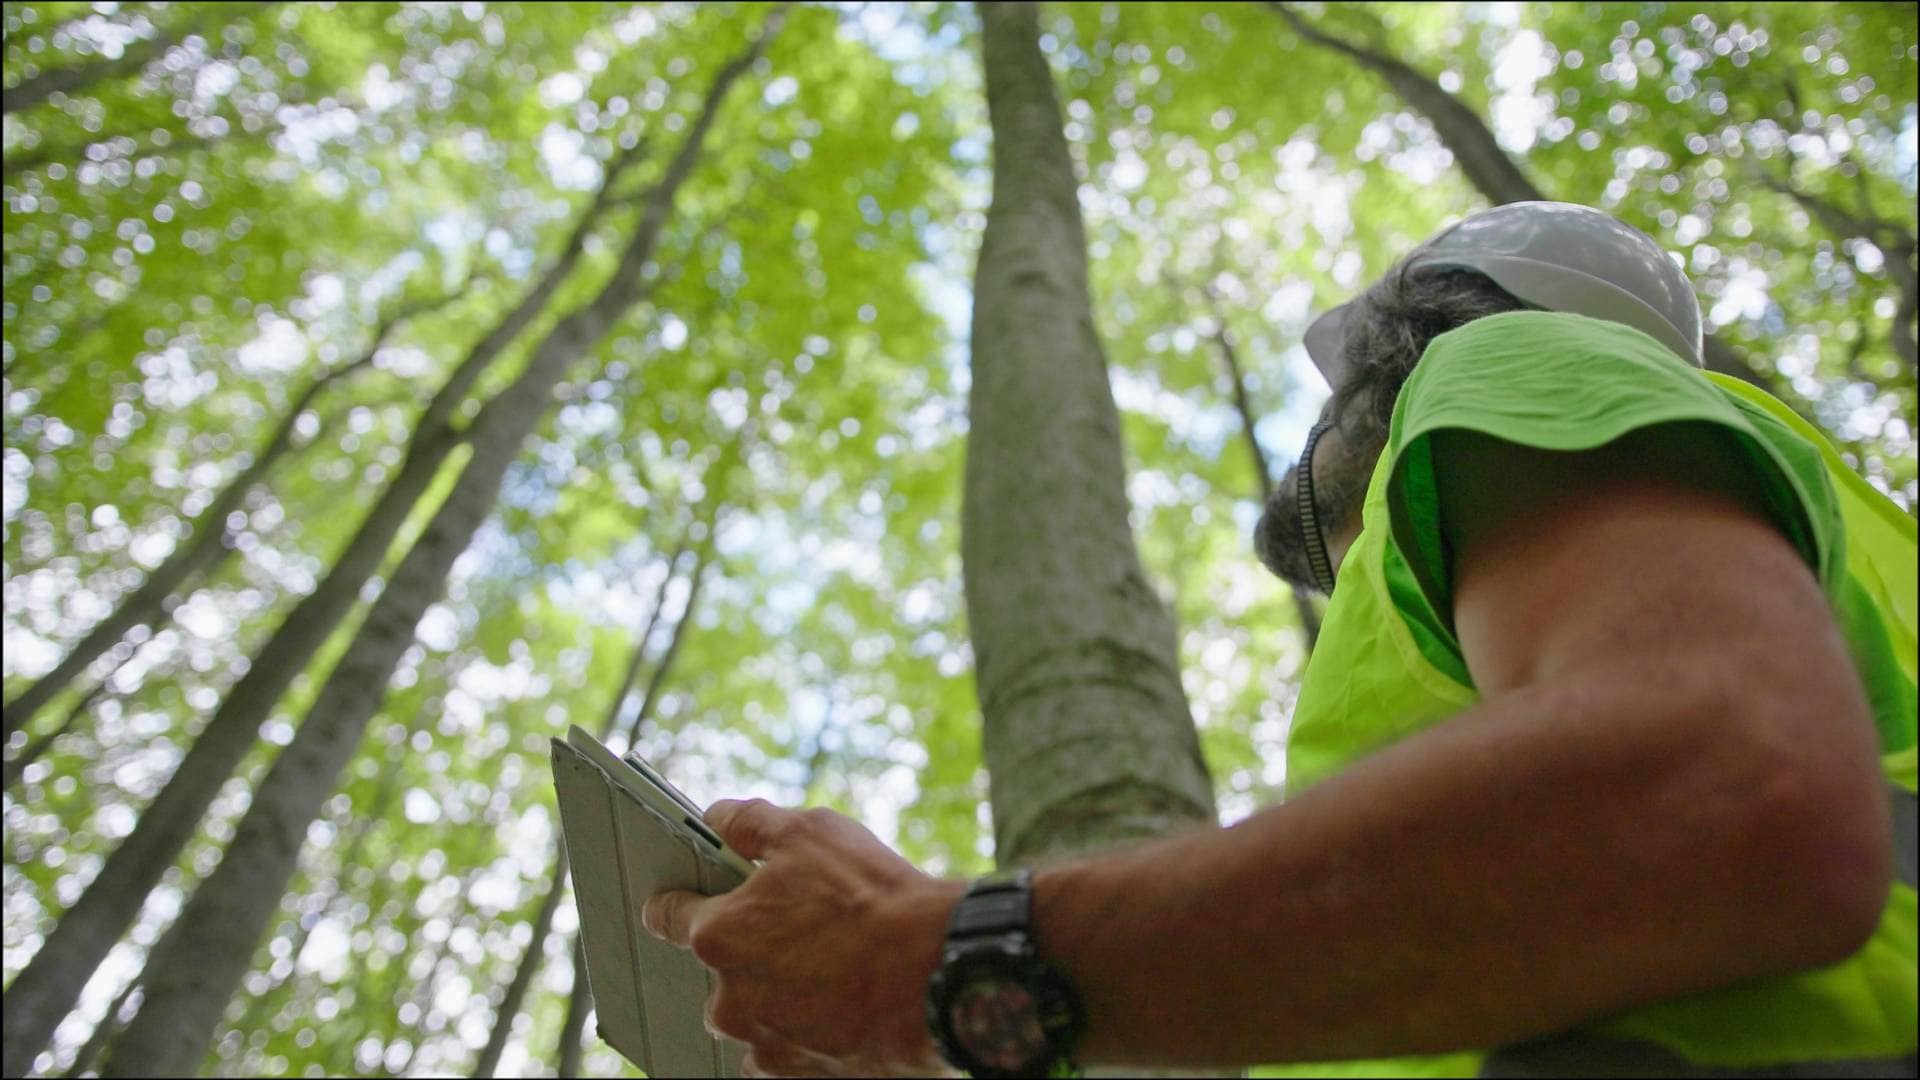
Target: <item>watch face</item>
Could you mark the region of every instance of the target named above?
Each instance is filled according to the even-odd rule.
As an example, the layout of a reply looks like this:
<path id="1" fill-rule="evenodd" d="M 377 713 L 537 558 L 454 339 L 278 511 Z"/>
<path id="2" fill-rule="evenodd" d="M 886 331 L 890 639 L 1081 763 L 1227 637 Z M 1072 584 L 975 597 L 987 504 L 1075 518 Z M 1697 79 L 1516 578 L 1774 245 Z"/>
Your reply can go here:
<path id="1" fill-rule="evenodd" d="M 1047 1038 L 1041 1026 L 1034 997 L 1024 986 L 1003 977 L 985 975 L 966 982 L 952 998 L 948 1018 L 950 1030 L 969 1055 L 990 1068 L 1015 1072 L 1047 1051 Z"/>

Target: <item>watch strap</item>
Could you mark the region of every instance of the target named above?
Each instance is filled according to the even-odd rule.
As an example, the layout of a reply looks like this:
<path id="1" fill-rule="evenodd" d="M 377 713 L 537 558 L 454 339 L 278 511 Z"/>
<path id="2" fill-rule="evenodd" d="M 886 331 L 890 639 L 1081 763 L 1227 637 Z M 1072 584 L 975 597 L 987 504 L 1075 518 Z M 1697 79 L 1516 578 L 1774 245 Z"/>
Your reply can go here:
<path id="1" fill-rule="evenodd" d="M 954 908 L 948 928 L 948 943 L 976 937 L 1017 931 L 1031 938 L 1030 930 L 1032 870 L 1027 867 L 986 876 L 975 882 Z"/>

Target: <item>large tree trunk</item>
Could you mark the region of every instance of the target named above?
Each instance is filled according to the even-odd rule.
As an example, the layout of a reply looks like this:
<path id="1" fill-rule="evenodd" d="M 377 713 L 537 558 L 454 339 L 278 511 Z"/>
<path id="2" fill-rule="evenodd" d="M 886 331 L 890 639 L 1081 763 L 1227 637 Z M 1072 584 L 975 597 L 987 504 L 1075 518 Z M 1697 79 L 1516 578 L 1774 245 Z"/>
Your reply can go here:
<path id="1" fill-rule="evenodd" d="M 401 310 L 381 321 L 368 348 L 351 363 L 318 376 L 302 391 L 248 465 L 227 484 L 190 527 L 189 540 L 177 548 L 77 643 L 54 669 L 39 679 L 4 707 L 4 733 L 7 738 L 27 724 L 33 715 L 135 627 L 151 623 L 163 615 L 169 601 L 190 582 L 211 572 L 232 552 L 231 531 L 225 526 L 228 517 L 292 447 L 298 420 L 327 387 L 368 367 L 402 321 L 449 303 L 461 294 L 457 294 Z"/>
<path id="2" fill-rule="evenodd" d="M 338 856 L 330 893 L 309 917 L 295 917 L 286 956 L 289 964 L 286 976 L 273 981 L 252 998 L 235 1029 L 250 1033 L 268 1021 L 277 991 L 298 976 L 298 962 L 315 930 L 348 900 L 355 899 L 348 885 L 350 870 L 360 865 L 361 854 L 371 832 L 385 820 L 385 814 L 401 786 L 397 781 L 404 753 L 402 749 L 394 752 L 381 770 L 372 799 L 356 812 L 350 807 L 347 814 L 354 819 L 350 837 Z M 310 880 L 321 880 L 310 873 Z"/>
<path id="3" fill-rule="evenodd" d="M 1173 621 L 1144 575 L 1130 533 L 1120 428 L 1092 315 L 1076 186 L 1049 69 L 1039 49 L 1037 13 L 1032 3 L 978 4 L 993 141 L 994 188 L 976 276 L 962 546 L 967 606 L 982 708 L 998 858 L 1006 866 L 1054 853 L 1153 835 L 1214 818 L 1212 790 L 1180 679 Z"/>
<path id="4" fill-rule="evenodd" d="M 1304 39 L 1349 56 L 1382 76 L 1406 104 L 1428 118 L 1441 141 L 1452 154 L 1472 184 L 1491 204 L 1552 199 L 1532 182 L 1500 146 L 1487 123 L 1456 96 L 1443 89 L 1435 79 L 1384 52 L 1337 37 L 1309 23 L 1286 3 L 1270 0 L 1268 6 L 1283 16 Z M 1736 348 L 1711 335 L 1704 342 L 1705 367 L 1737 378 L 1775 394 L 1779 392 Z"/>
<path id="5" fill-rule="evenodd" d="M 4 1054 L 0 1056 L 0 1075 L 24 1076 L 100 962 L 134 921 L 147 895 L 187 842 L 216 794 L 254 744 L 259 728 L 283 693 L 358 600 L 362 588 L 378 570 L 393 539 L 464 434 L 452 427 L 455 416 L 474 384 L 511 341 L 533 321 L 584 253 L 584 241 L 613 200 L 612 186 L 633 156 L 617 158 L 600 190 L 554 264 L 528 294 L 474 348 L 426 404 L 400 470 L 318 587 L 294 607 L 225 697 L 165 787 L 4 994 Z"/>
<path id="6" fill-rule="evenodd" d="M 551 406 L 554 386 L 648 290 L 640 276 L 670 216 L 675 194 L 691 173 L 727 90 L 758 56 L 766 34 L 719 72 L 682 147 L 647 201 L 635 233 L 606 284 L 591 302 L 562 319 L 536 349 L 522 374 L 483 408 L 471 426 L 472 455 L 444 503 L 397 570 L 318 696 L 292 741 L 262 781 L 219 867 L 198 889 L 147 963 L 147 997 L 108 1061 L 107 1075 L 189 1075 L 198 1070 L 219 1019 L 294 868 L 301 841 L 384 696 L 387 682 L 426 608 L 442 594 L 449 569 L 493 508 L 502 478 L 526 438 Z"/>

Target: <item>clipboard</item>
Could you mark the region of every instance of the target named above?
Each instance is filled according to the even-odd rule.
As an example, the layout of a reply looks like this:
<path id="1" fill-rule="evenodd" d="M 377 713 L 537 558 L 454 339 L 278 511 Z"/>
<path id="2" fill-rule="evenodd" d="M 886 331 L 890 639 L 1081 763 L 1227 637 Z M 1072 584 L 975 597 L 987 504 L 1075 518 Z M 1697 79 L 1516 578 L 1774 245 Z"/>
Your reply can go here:
<path id="1" fill-rule="evenodd" d="M 745 1046 L 706 1031 L 705 1004 L 713 989 L 711 974 L 690 952 L 651 936 L 640 923 L 643 904 L 656 892 L 678 888 L 716 896 L 742 883 L 754 865 L 728 848 L 704 822 L 700 809 L 637 756 L 621 759 L 586 731 L 571 725 L 566 737 L 550 739 L 554 778 L 583 937 L 586 973 L 594 997 L 599 1036 L 652 1077 L 738 1077 Z"/>

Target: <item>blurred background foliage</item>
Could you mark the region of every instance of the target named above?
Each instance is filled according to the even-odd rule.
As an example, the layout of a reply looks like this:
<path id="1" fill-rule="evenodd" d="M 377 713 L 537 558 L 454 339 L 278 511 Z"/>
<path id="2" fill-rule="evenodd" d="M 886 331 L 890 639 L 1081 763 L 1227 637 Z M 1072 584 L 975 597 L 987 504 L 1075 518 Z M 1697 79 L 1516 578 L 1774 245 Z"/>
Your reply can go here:
<path id="1" fill-rule="evenodd" d="M 577 1027 L 571 904 L 534 941 L 557 829 L 544 742 L 568 723 L 611 724 L 699 800 L 747 793 L 852 812 L 930 871 L 976 873 L 992 861 L 958 555 L 969 271 L 984 218 L 989 147 L 970 9 L 952 4 L 801 4 L 725 106 L 644 274 L 656 287 L 575 365 L 502 486 L 498 505 L 427 612 L 354 761 L 308 834 L 300 865 L 204 1066 L 216 1076 L 468 1073 L 498 1024 L 508 1024 L 501 1074 L 632 1070 Z M 218 556 L 6 743 L 4 975 L 11 981 L 165 782 L 213 709 L 293 603 L 315 586 L 398 467 L 424 404 L 478 339 L 554 260 L 619 150 L 640 147 L 639 182 L 658 179 L 706 89 L 765 4 L 9 3 L 4 10 L 4 626 L 6 697 L 11 702 L 195 535 L 220 531 Z M 1044 18 L 1087 219 L 1097 307 L 1126 427 L 1134 523 L 1148 568 L 1178 612 L 1186 685 L 1228 820 L 1281 794 L 1280 750 L 1308 641 L 1293 603 L 1249 555 L 1262 478 L 1236 409 L 1231 349 L 1266 469 L 1289 463 L 1325 393 L 1298 346 L 1305 323 L 1451 218 L 1486 204 L 1430 112 L 1386 74 L 1397 62 L 1468 109 L 1543 193 L 1615 211 L 1686 259 L 1712 330 L 1778 393 L 1831 431 L 1860 471 L 1910 512 L 1915 504 L 1915 26 L 1904 4 L 1086 4 L 1051 6 Z M 253 790 L 353 635 L 346 619 L 261 726 L 257 743 L 37 1065 L 46 1074 L 95 1068 L 148 949 L 217 860 Z M 618 206 L 599 219 L 554 298 L 469 394 L 462 417 L 517 375 L 537 342 L 609 276 L 635 215 Z M 292 441 L 222 520 L 194 524 L 286 421 Z M 388 552 L 390 572 L 452 483 L 456 453 Z M 517 1017 L 497 1014 L 528 955 L 539 963 Z M 305 388 L 338 373 L 294 416 Z"/>

